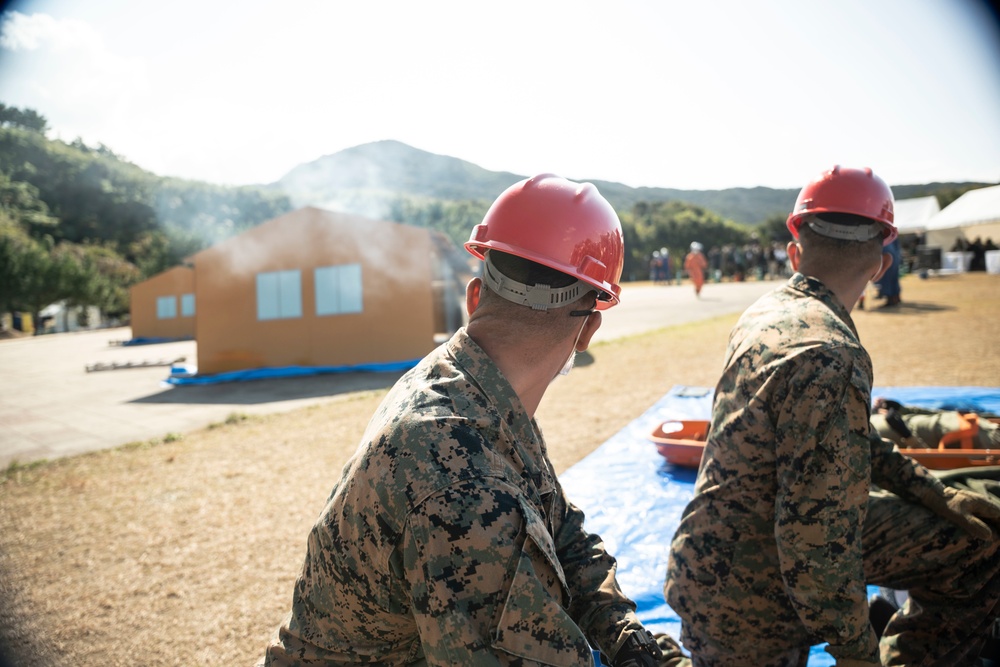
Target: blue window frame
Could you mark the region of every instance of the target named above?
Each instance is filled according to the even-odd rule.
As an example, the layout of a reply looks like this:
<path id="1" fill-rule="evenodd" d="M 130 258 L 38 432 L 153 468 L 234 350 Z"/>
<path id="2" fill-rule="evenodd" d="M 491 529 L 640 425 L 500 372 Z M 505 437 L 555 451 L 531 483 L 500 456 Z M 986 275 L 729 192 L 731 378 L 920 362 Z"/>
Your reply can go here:
<path id="1" fill-rule="evenodd" d="M 175 296 L 163 296 L 157 298 L 157 319 L 172 319 L 177 317 L 177 301 Z"/>
<path id="2" fill-rule="evenodd" d="M 195 295 L 190 293 L 181 295 L 181 317 L 193 317 L 195 314 Z"/>
<path id="3" fill-rule="evenodd" d="M 256 275 L 257 301 L 257 312 L 259 320 L 298 318 L 302 316 L 301 281 L 301 273 L 298 269 L 273 272 L 261 273 Z"/>
<path id="4" fill-rule="evenodd" d="M 316 316 L 358 313 L 363 312 L 363 298 L 361 264 L 347 264 L 345 265 L 321 267 L 315 269 Z"/>

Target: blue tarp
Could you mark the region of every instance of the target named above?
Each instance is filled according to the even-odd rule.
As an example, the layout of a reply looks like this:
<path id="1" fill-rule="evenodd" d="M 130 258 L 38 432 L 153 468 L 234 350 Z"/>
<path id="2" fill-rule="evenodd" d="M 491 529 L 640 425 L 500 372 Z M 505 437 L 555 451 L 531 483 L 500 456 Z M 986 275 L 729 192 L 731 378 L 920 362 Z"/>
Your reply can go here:
<path id="1" fill-rule="evenodd" d="M 713 391 L 705 388 L 676 386 L 647 411 L 581 461 L 564 472 L 560 478 L 569 498 L 586 513 L 586 529 L 602 536 L 608 551 L 618 559 L 618 579 L 623 589 L 637 604 L 637 615 L 652 632 L 667 632 L 677 639 L 680 632 L 680 620 L 664 600 L 662 590 L 669 546 L 683 510 L 693 494 L 695 470 L 673 467 L 661 457 L 648 437 L 662 421 L 682 419 L 710 419 Z M 873 390 L 873 396 L 891 398 L 904 404 L 940 409 L 959 407 L 1000 414 L 1000 388 L 982 387 L 880 387 Z M 819 647 L 813 647 L 809 662 L 810 667 L 833 665 L 835 661 Z"/>
<path id="2" fill-rule="evenodd" d="M 359 372 L 388 372 L 408 370 L 416 365 L 420 359 L 395 362 L 377 363 L 337 366 L 292 366 L 272 368 L 259 368 L 212 374 L 199 375 L 197 374 L 189 375 L 184 367 L 174 367 L 166 382 L 173 385 L 200 385 L 274 378 L 297 377 L 327 374 Z"/>
<path id="3" fill-rule="evenodd" d="M 132 346 L 158 344 L 193 340 L 193 338 L 189 336 L 187 337 L 177 337 L 173 338 L 169 337 L 140 337 L 134 338 L 121 342 L 120 345 L 125 346 Z"/>

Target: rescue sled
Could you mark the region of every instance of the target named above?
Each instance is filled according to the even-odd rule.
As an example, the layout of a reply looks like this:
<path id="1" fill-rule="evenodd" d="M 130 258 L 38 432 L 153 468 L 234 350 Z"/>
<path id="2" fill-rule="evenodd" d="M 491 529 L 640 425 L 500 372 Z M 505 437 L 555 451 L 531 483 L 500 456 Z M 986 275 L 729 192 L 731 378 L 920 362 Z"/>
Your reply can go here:
<path id="1" fill-rule="evenodd" d="M 660 455 L 664 457 L 671 464 L 682 467 L 697 468 L 700 463 L 710 423 L 708 420 L 671 420 L 663 422 L 656 427 L 650 436 L 650 440 L 654 442 Z"/>
<path id="2" fill-rule="evenodd" d="M 912 457 L 929 469 L 949 469 L 1000 464 L 1000 450 L 974 448 L 974 437 L 979 433 L 979 418 L 977 414 L 969 412 L 960 414 L 961 425 L 959 429 L 945 434 L 941 438 L 937 448 L 900 448 L 900 451 Z M 998 419 L 990 418 L 989 422 L 1000 423 Z"/>
<path id="3" fill-rule="evenodd" d="M 977 414 L 965 413 L 961 429 L 944 434 L 936 448 L 900 448 L 901 452 L 915 459 L 927 468 L 941 470 L 979 466 L 1000 465 L 1000 450 L 990 449 L 980 449 L 973 447 L 973 439 L 979 430 Z M 660 423 L 648 437 L 656 446 L 660 455 L 673 465 L 690 468 L 698 468 L 704 448 L 710 423 L 706 420 L 671 420 Z M 998 419 L 989 419 L 994 422 L 1000 423 Z"/>

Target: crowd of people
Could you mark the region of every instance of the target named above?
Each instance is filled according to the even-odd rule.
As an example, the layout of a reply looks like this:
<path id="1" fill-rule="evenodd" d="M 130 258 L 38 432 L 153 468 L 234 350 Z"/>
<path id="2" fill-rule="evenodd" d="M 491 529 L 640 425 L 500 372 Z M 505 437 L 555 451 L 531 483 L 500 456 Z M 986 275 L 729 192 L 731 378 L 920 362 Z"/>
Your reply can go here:
<path id="1" fill-rule="evenodd" d="M 306 540 L 304 562 L 291 594 L 291 608 L 266 648 L 260 665 L 295 667 L 311 665 L 467 665 L 588 667 L 596 662 L 613 667 L 803 667 L 811 646 L 824 642 L 839 667 L 887 665 L 972 665 L 1000 611 L 1000 507 L 988 495 L 947 486 L 876 433 L 870 422 L 872 367 L 850 315 L 868 281 L 879 279 L 894 260 L 883 248 L 896 237 L 891 190 L 869 170 L 834 167 L 804 186 L 786 224 L 794 239 L 782 251 L 718 249 L 715 263 L 695 241 L 685 256 L 684 271 L 778 277 L 788 261 L 791 277 L 748 309 L 733 330 L 714 401 L 711 427 L 692 498 L 674 535 L 662 535 L 671 552 L 663 595 L 681 619 L 681 640 L 647 631 L 616 579 L 616 560 L 601 537 L 585 530 L 583 514 L 563 492 L 534 414 L 553 380 L 570 372 L 577 354 L 586 351 L 606 312 L 620 302 L 625 242 L 616 212 L 594 187 L 545 174 L 521 181 L 499 195 L 465 246 L 483 265 L 465 289 L 469 323 L 405 374 L 385 396 Z M 880 636 L 869 621 L 866 583 L 908 590 L 910 601 L 889 616 Z"/>
<path id="2" fill-rule="evenodd" d="M 969 241 L 963 237 L 958 237 L 950 250 L 954 252 L 968 252 L 973 253 L 968 267 L 969 271 L 986 271 L 986 252 L 998 249 L 997 245 L 993 242 L 992 238 L 987 238 L 985 242 L 978 235 L 973 241 Z"/>
<path id="3" fill-rule="evenodd" d="M 708 264 L 703 271 L 705 281 L 718 282 L 740 282 L 750 280 L 771 280 L 789 277 L 792 273 L 785 247 L 781 242 L 764 242 L 754 239 L 749 243 L 741 245 L 727 244 L 720 246 L 712 245 L 706 252 L 702 244 L 697 243 Z M 651 253 L 649 264 L 649 280 L 655 284 L 670 284 L 676 279 L 677 283 L 685 276 L 690 278 L 690 273 L 681 260 L 682 272 L 675 271 L 673 259 L 668 248 L 662 248 Z"/>

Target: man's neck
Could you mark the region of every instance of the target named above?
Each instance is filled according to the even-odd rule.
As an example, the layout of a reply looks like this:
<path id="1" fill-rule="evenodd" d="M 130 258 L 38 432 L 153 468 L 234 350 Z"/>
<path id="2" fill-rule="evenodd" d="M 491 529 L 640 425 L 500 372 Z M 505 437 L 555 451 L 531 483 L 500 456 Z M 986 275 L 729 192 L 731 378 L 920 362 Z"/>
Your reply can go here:
<path id="1" fill-rule="evenodd" d="M 830 290 L 845 309 L 850 313 L 864 292 L 868 282 L 868 278 L 860 278 L 856 276 L 846 277 L 831 271 L 815 271 L 801 270 L 802 274 L 815 278 L 821 282 Z"/>
<path id="2" fill-rule="evenodd" d="M 565 361 L 558 350 L 549 350 L 544 352 L 526 347 L 522 342 L 502 341 L 490 334 L 486 327 L 476 326 L 477 322 L 472 322 L 467 329 L 468 336 L 477 343 L 496 365 L 511 385 L 529 416 L 533 417 L 547 389 Z M 569 354 L 568 348 L 564 353 Z"/>

